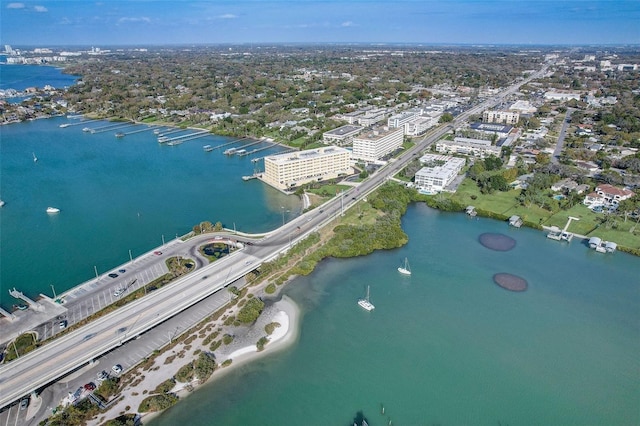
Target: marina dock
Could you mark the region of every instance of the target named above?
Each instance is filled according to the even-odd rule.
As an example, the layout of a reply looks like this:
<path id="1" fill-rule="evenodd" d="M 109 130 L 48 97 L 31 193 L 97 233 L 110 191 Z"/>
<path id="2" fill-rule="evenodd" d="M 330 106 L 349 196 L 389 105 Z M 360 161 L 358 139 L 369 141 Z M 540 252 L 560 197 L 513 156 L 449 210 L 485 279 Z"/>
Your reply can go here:
<path id="1" fill-rule="evenodd" d="M 165 141 L 169 146 L 173 146 L 178 145 L 186 141 L 206 136 L 212 134 L 207 130 L 201 131 L 185 135 L 173 137 Z"/>
<path id="2" fill-rule="evenodd" d="M 122 136 L 125 136 L 138 133 L 144 132 L 152 130 L 156 130 L 158 128 L 155 126 L 150 126 L 144 128 L 126 132 L 121 133 Z"/>

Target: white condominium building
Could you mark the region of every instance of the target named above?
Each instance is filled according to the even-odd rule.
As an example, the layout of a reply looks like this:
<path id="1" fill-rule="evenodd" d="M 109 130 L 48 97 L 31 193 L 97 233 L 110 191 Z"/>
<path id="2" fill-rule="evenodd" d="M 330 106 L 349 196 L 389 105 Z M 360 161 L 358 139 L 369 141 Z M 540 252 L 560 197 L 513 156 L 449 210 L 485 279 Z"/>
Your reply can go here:
<path id="1" fill-rule="evenodd" d="M 442 155 L 426 154 L 419 159 L 425 166 L 415 174 L 415 186 L 420 192 L 432 194 L 440 192 L 453 181 L 465 165 L 465 159 Z"/>
<path id="2" fill-rule="evenodd" d="M 396 128 L 390 129 L 385 127 L 372 130 L 353 139 L 353 151 L 352 156 L 354 159 L 366 161 L 376 161 L 390 153 L 401 147 L 403 142 L 403 128 Z"/>
<path id="3" fill-rule="evenodd" d="M 343 146 L 351 144 L 355 136 L 359 134 L 363 130 L 363 126 L 349 125 L 345 125 L 324 133 L 323 134 L 323 143 L 328 144 Z"/>
<path id="4" fill-rule="evenodd" d="M 456 154 L 471 155 L 476 157 L 483 158 L 493 155 L 499 157 L 501 154 L 501 148 L 496 146 L 492 145 L 491 141 L 471 138 L 455 137 L 453 141 L 445 140 L 439 140 L 436 144 L 436 152 L 444 154 Z"/>
<path id="5" fill-rule="evenodd" d="M 264 157 L 265 171 L 262 175 L 262 181 L 280 190 L 286 190 L 314 181 L 320 181 L 334 178 L 344 175 L 348 175 L 353 173 L 350 160 L 350 152 L 344 148 L 333 146 Z"/>
<path id="6" fill-rule="evenodd" d="M 401 127 L 405 124 L 418 118 L 419 114 L 415 112 L 402 112 L 404 113 L 397 114 L 390 117 L 387 122 L 389 128 L 397 128 Z"/>
<path id="7" fill-rule="evenodd" d="M 488 110 L 483 112 L 483 122 L 488 123 L 502 123 L 514 125 L 518 123 L 519 117 L 519 113 L 512 111 L 496 111 Z"/>

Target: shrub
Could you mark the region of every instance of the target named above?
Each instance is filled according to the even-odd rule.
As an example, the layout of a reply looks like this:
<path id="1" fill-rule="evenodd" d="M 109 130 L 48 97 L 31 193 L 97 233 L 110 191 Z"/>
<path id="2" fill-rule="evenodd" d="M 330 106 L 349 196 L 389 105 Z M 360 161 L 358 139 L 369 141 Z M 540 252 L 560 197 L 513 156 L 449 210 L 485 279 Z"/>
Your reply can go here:
<path id="1" fill-rule="evenodd" d="M 271 283 L 266 286 L 265 291 L 267 294 L 271 294 L 275 293 L 276 289 L 276 285 L 273 283 Z"/>
<path id="2" fill-rule="evenodd" d="M 146 412 L 151 412 L 160 411 L 168 408 L 175 404 L 179 399 L 177 395 L 169 393 L 171 394 L 165 394 L 153 395 L 146 398 L 141 402 L 139 407 L 137 411 L 141 413 Z"/>
<path id="3" fill-rule="evenodd" d="M 163 394 L 167 393 L 171 391 L 175 385 L 176 381 L 172 378 L 166 380 L 160 384 L 154 389 L 153 393 L 159 394 Z"/>
<path id="4" fill-rule="evenodd" d="M 265 336 L 264 336 L 260 338 L 256 344 L 258 351 L 262 351 L 264 348 L 264 347 L 268 342 L 269 341 L 267 337 Z"/>
<path id="5" fill-rule="evenodd" d="M 230 344 L 234 339 L 234 336 L 229 334 L 225 334 L 223 337 L 223 343 L 226 345 Z"/>
<path id="6" fill-rule="evenodd" d="M 194 363 L 190 362 L 179 369 L 176 373 L 175 377 L 177 381 L 181 382 L 186 383 L 190 382 L 193 378 L 194 374 L 193 364 Z"/>
<path id="7" fill-rule="evenodd" d="M 271 335 L 275 330 L 276 328 L 281 326 L 281 324 L 277 322 L 271 322 L 265 326 L 265 330 L 267 334 L 267 335 Z"/>
<path id="8" fill-rule="evenodd" d="M 200 353 L 194 365 L 195 373 L 198 379 L 202 381 L 206 381 L 211 375 L 215 371 L 216 365 L 215 359 L 212 354 L 204 353 Z"/>
<path id="9" fill-rule="evenodd" d="M 262 311 L 264 307 L 264 302 L 257 298 L 253 297 L 248 300 L 246 304 L 242 307 L 238 313 L 237 318 L 240 323 L 246 324 L 250 324 L 254 322 L 258 318 Z"/>

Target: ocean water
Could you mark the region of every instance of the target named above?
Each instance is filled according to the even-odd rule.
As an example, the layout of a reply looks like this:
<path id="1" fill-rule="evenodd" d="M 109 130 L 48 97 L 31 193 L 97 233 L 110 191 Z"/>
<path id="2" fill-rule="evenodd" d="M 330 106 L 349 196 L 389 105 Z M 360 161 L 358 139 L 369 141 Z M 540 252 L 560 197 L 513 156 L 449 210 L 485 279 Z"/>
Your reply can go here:
<path id="1" fill-rule="evenodd" d="M 71 86 L 80 77 L 62 73 L 62 69 L 57 67 L 49 66 L 19 65 L 9 65 L 0 62 L 0 89 L 13 89 L 21 91 L 29 87 L 34 87 L 43 88 L 46 84 L 59 89 Z"/>
<path id="2" fill-rule="evenodd" d="M 298 197 L 285 195 L 256 180 L 244 182 L 240 177 L 254 173 L 252 158 L 280 152 L 282 147 L 274 147 L 250 156 L 224 156 L 220 150 L 203 152 L 203 144 L 215 146 L 234 140 L 213 135 L 187 141 L 177 146 L 160 145 L 152 130 L 116 138 L 113 134 L 145 128 L 140 126 L 92 134 L 81 131 L 84 126 L 98 129 L 111 123 L 95 122 L 60 128 L 62 123 L 79 123 L 75 120 L 60 117 L 2 126 L 0 144 L 0 198 L 7 203 L 0 210 L 0 304 L 7 309 L 18 302 L 8 295 L 7 289 L 15 287 L 31 297 L 44 293 L 52 296 L 51 284 L 59 294 L 95 276 L 94 265 L 100 274 L 129 260 L 129 249 L 134 258 L 190 230 L 201 221 L 221 222 L 226 227 L 246 232 L 266 232 L 281 225 L 284 210 L 286 221 L 300 213 L 302 205 Z M 60 208 L 60 213 L 52 215 L 45 213 L 48 206 Z M 266 147 L 270 144 L 261 144 L 251 148 Z"/>
<path id="3" fill-rule="evenodd" d="M 403 219 L 403 226 L 411 240 L 401 249 L 377 252 L 361 258 L 325 261 L 309 276 L 296 278 L 284 291 L 300 305 L 303 312 L 299 340 L 290 348 L 245 366 L 198 390 L 149 424 L 155 426 L 173 425 L 187 422 L 191 425 L 352 425 L 357 412 L 362 411 L 371 426 L 398 425 L 640 425 L 640 357 L 640 259 L 618 252 L 609 256 L 594 252 L 576 240 L 569 245 L 547 239 L 543 233 L 529 229 L 512 229 L 502 222 L 433 210 L 422 204 L 412 205 Z M 517 241 L 514 249 L 507 252 L 491 251 L 477 241 L 484 232 L 504 233 Z M 513 273 L 528 280 L 529 290 L 519 293 L 506 291 L 493 283 L 492 276 L 499 272 Z M 372 312 L 363 311 L 355 302 L 365 295 L 367 284 L 371 289 Z M 412 277 L 401 276 L 396 270 L 405 256 L 410 259 Z"/>

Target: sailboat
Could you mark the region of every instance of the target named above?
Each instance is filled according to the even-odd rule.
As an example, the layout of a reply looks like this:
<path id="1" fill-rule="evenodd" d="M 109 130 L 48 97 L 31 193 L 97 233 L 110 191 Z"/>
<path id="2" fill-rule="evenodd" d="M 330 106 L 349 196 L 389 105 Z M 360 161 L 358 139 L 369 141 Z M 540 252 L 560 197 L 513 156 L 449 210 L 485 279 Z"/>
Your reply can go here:
<path id="1" fill-rule="evenodd" d="M 35 154 L 36 153 L 32 153 L 33 157 L 33 161 L 36 162 L 38 161 L 38 159 Z"/>
<path id="2" fill-rule="evenodd" d="M 368 311 L 372 311 L 375 307 L 369 300 L 369 286 L 367 286 L 367 294 L 365 299 L 362 299 L 358 300 L 358 304 L 363 308 Z"/>
<path id="3" fill-rule="evenodd" d="M 404 262 L 399 268 L 398 266 L 398 271 L 402 274 L 407 275 L 411 275 L 411 271 L 409 265 L 408 260 L 405 256 Z"/>

